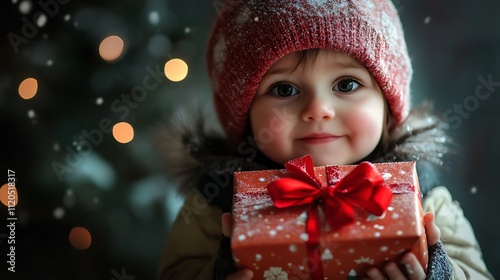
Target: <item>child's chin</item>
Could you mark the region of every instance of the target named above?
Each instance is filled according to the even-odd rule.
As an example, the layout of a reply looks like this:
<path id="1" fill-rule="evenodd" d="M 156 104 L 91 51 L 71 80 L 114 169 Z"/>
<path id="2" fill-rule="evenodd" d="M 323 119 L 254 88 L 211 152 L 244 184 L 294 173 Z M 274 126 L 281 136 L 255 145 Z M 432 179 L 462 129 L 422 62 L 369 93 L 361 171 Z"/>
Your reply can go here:
<path id="1" fill-rule="evenodd" d="M 318 166 L 335 165 L 347 165 L 352 163 L 335 156 L 317 155 L 318 156 L 311 155 L 313 159 L 313 162 L 314 166 Z"/>

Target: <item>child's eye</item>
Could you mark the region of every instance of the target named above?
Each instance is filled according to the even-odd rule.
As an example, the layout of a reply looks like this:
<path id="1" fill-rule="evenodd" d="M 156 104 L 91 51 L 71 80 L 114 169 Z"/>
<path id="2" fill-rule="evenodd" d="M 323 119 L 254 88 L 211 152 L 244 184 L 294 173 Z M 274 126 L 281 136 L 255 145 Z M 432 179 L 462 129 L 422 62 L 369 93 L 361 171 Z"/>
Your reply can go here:
<path id="1" fill-rule="evenodd" d="M 346 92 L 350 92 L 356 89 L 360 86 L 360 83 L 359 83 L 353 79 L 348 78 L 340 81 L 335 85 L 334 84 L 333 90 L 336 91 L 346 93 Z"/>
<path id="2" fill-rule="evenodd" d="M 272 88 L 271 93 L 272 94 L 279 97 L 287 97 L 295 95 L 299 93 L 299 90 L 289 84 L 278 84 Z"/>

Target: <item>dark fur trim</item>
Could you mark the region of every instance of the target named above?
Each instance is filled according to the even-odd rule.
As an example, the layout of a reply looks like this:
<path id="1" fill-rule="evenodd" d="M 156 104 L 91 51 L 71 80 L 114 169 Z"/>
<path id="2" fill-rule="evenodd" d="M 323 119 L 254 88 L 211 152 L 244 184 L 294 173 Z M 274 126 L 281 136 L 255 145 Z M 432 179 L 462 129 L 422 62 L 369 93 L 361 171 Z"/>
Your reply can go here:
<path id="1" fill-rule="evenodd" d="M 451 152 L 449 146 L 451 140 L 445 132 L 446 124 L 436 116 L 429 113 L 432 109 L 432 104 L 426 103 L 412 110 L 405 122 L 395 128 L 389 133 L 388 140 L 388 144 L 386 150 L 379 153 L 380 155 L 372 160 L 373 162 L 414 161 L 424 160 L 437 166 L 443 166 L 443 157 Z"/>
<path id="2" fill-rule="evenodd" d="M 261 153 L 252 145 L 244 146 L 254 150 L 251 157 L 239 154 L 232 150 L 221 130 L 217 131 L 206 127 L 206 122 L 200 109 L 178 111 L 165 127 L 164 134 L 161 138 L 161 148 L 166 158 L 166 169 L 169 176 L 180 184 L 180 192 L 185 194 L 196 188 L 207 196 L 203 183 L 214 181 L 224 189 L 229 182 L 227 176 L 235 171 L 244 170 L 254 170 L 280 167 L 261 160 Z M 432 108 L 430 104 L 425 104 L 411 111 L 406 121 L 401 125 L 393 129 L 388 135 L 388 142 L 384 150 L 370 156 L 369 161 L 377 162 L 416 161 L 422 193 L 426 193 L 437 185 L 438 170 L 442 167 L 446 155 L 450 154 L 450 139 L 445 132 L 445 123 L 435 116 L 430 114 Z M 232 189 L 231 185 L 228 189 Z"/>
<path id="3" fill-rule="evenodd" d="M 421 190 L 424 195 L 438 184 L 439 178 L 439 170 L 443 168 L 444 163 L 453 152 L 451 148 L 453 144 L 450 137 L 445 132 L 447 125 L 440 118 L 430 113 L 433 109 L 431 103 L 423 103 L 422 105 L 412 110 L 405 122 L 393 129 L 388 136 L 386 148 L 368 160 L 375 162 L 415 161 L 416 161 Z"/>
<path id="4" fill-rule="evenodd" d="M 228 145 L 222 134 L 206 127 L 206 123 L 201 114 L 199 108 L 196 109 L 189 112 L 185 109 L 180 109 L 168 120 L 166 125 L 162 125 L 162 133 L 157 140 L 157 145 L 164 156 L 167 174 L 173 179 L 179 183 L 179 191 L 185 194 L 189 192 L 198 182 L 203 170 L 211 169 L 213 164 L 217 165 L 218 161 L 212 160 L 216 154 L 218 159 L 224 159 L 227 155 L 226 149 L 222 148 Z M 213 168 L 221 168 L 214 165 Z"/>
<path id="5" fill-rule="evenodd" d="M 237 156 L 232 151 L 228 142 L 223 133 L 220 129 L 207 127 L 207 121 L 201 109 L 201 106 L 196 105 L 192 110 L 184 109 L 180 109 L 168 120 L 166 125 L 162 125 L 161 133 L 157 139 L 157 146 L 165 158 L 164 164 L 166 172 L 169 178 L 175 181 L 179 184 L 179 192 L 184 195 L 197 188 L 206 195 L 204 188 L 200 186 L 200 182 L 217 181 L 218 186 L 224 189 L 229 182 L 225 175 L 229 172 L 245 170 L 250 170 L 265 169 L 266 167 L 258 164 L 251 160 L 252 158 Z"/>

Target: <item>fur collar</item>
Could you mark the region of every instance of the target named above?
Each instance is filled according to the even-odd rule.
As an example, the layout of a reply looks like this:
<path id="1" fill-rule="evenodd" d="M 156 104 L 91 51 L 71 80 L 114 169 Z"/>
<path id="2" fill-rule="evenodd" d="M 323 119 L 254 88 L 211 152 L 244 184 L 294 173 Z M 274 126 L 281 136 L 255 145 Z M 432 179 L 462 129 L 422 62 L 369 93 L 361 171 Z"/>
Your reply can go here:
<path id="1" fill-rule="evenodd" d="M 208 128 L 207 123 L 198 108 L 190 110 L 185 109 L 178 111 L 164 128 L 163 133 L 158 139 L 160 151 L 165 157 L 165 169 L 170 179 L 176 181 L 179 185 L 179 193 L 186 194 L 194 190 L 205 194 L 219 191 L 210 189 L 208 182 L 212 181 L 226 189 L 227 196 L 232 193 L 232 171 L 268 169 L 283 167 L 269 161 L 250 143 L 238 146 L 238 152 L 233 152 L 221 130 Z M 406 121 L 395 129 L 389 135 L 389 144 L 384 152 L 379 156 L 373 156 L 367 160 L 375 162 L 416 161 L 421 190 L 424 195 L 438 184 L 438 171 L 443 165 L 446 155 L 450 154 L 450 140 L 445 131 L 445 123 L 429 113 L 431 109 L 430 105 L 426 104 L 411 111 Z M 230 201 L 230 198 L 226 198 L 226 202 Z M 214 197 L 208 197 L 210 201 Z"/>

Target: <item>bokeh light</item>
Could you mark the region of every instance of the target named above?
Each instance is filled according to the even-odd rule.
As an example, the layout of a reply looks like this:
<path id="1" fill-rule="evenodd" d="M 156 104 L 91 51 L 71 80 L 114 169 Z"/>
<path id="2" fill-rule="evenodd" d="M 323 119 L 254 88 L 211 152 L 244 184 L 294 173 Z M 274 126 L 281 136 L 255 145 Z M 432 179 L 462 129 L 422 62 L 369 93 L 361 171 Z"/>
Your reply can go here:
<path id="1" fill-rule="evenodd" d="M 149 14 L 149 20 L 152 25 L 157 25 L 159 23 L 160 19 L 159 13 L 156 11 L 151 11 Z"/>
<path id="2" fill-rule="evenodd" d="M 89 231 L 85 228 L 81 227 L 74 227 L 71 231 L 69 235 L 69 240 L 72 246 L 76 248 L 77 249 L 84 250 L 90 247 L 91 243 L 91 235 Z"/>
<path id="3" fill-rule="evenodd" d="M 165 76 L 170 80 L 174 82 L 178 82 L 184 80 L 188 73 L 188 65 L 181 59 L 176 58 L 170 60 L 165 64 L 164 69 Z"/>
<path id="4" fill-rule="evenodd" d="M 10 192 L 11 196 L 9 199 L 9 187 L 7 183 L 0 188 L 0 201 L 6 206 L 10 206 L 12 207 L 17 205 L 18 201 L 17 189 L 15 187 L 11 187 L 10 189 L 11 193 Z M 10 204 L 9 205 L 9 200 L 11 200 Z M 14 192 L 12 191 L 13 189 L 14 191 Z M 14 198 L 13 200 L 11 199 Z"/>
<path id="5" fill-rule="evenodd" d="M 113 35 L 112 36 L 106 37 L 100 44 L 99 49 L 99 53 L 102 59 L 106 60 L 107 61 L 113 61 L 117 59 L 122 55 L 124 48 L 124 42 L 119 36 Z"/>
<path id="6" fill-rule="evenodd" d="M 117 142 L 125 144 L 133 140 L 134 136 L 134 130 L 133 128 L 129 123 L 125 122 L 121 122 L 114 125 L 112 131 L 113 136 Z"/>
<path id="7" fill-rule="evenodd" d="M 38 81 L 34 78 L 27 78 L 21 82 L 19 86 L 18 91 L 19 95 L 24 99 L 29 99 L 33 98 L 36 94 L 38 89 Z"/>

